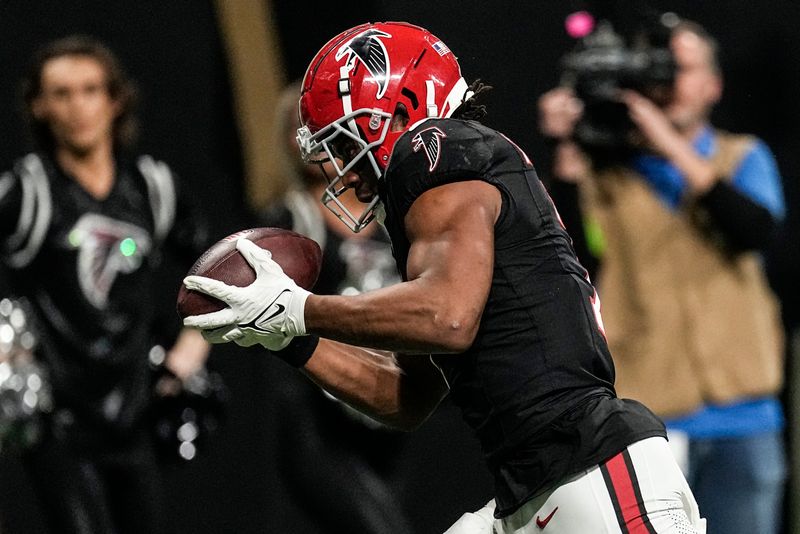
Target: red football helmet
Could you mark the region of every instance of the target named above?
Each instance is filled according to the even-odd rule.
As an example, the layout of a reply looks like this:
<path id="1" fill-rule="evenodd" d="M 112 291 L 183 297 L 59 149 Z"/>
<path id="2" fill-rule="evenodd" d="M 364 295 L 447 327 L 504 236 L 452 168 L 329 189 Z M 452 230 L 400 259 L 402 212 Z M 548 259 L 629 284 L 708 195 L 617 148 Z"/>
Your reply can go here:
<path id="1" fill-rule="evenodd" d="M 312 61 L 305 74 L 299 104 L 301 124 L 297 139 L 306 162 L 330 162 L 336 173 L 323 195 L 322 202 L 330 209 L 354 232 L 358 232 L 372 220 L 379 201 L 376 195 L 359 216 L 351 214 L 338 198 L 346 189 L 342 184 L 342 177 L 355 167 L 361 172 L 372 172 L 380 180 L 389 161 L 395 142 L 402 133 L 424 119 L 434 117 L 449 117 L 471 94 L 462 76 L 456 57 L 443 42 L 423 28 L 402 22 L 366 23 L 343 32 L 326 43 Z M 392 119 L 399 104 L 403 105 L 410 119 L 402 131 L 391 131 Z"/>

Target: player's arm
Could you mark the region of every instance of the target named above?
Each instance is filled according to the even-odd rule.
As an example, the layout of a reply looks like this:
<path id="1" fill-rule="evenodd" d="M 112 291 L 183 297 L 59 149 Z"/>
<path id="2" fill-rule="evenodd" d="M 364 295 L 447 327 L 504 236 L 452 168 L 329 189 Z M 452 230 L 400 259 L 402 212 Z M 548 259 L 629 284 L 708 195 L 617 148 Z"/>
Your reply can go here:
<path id="1" fill-rule="evenodd" d="M 411 245 L 407 269 L 409 281 L 356 296 L 310 296 L 306 302 L 305 323 L 308 331 L 340 342 L 323 339 L 304 367 L 305 373 L 318 384 L 336 396 L 385 423 L 396 427 L 412 429 L 426 419 L 447 392 L 446 384 L 440 372 L 428 358 L 406 354 L 395 357 L 349 345 L 353 344 L 420 353 L 462 352 L 473 343 L 488 295 L 493 272 L 494 246 L 494 225 L 500 210 L 500 195 L 496 188 L 484 182 L 472 181 L 444 185 L 430 190 L 419 197 L 408 212 L 405 222 Z"/>
<path id="2" fill-rule="evenodd" d="M 356 347 L 327 339 L 321 339 L 312 357 L 301 369 L 309 378 L 331 394 L 374 419 L 392 427 L 404 430 L 413 430 L 427 419 L 447 393 L 448 389 L 441 372 L 430 359 L 416 355 L 412 356 Z"/>
<path id="3" fill-rule="evenodd" d="M 188 277 L 184 283 L 191 289 L 200 289 L 228 303 L 233 308 L 184 319 L 187 325 L 205 329 L 218 329 L 219 340 L 251 344 L 248 336 L 256 330 L 246 323 L 283 295 L 289 297 L 281 307 L 280 325 L 297 329 L 302 316 L 302 331 L 289 335 L 314 334 L 324 337 L 308 359 L 303 358 L 304 371 L 318 384 L 336 396 L 394 427 L 411 428 L 426 418 L 446 392 L 446 383 L 426 354 L 464 351 L 473 343 L 491 285 L 494 257 L 494 226 L 501 208 L 500 193 L 495 187 L 481 181 L 466 181 L 439 186 L 424 193 L 412 205 L 404 220 L 410 245 L 406 282 L 354 296 L 320 296 L 306 293 L 302 308 L 293 304 L 294 294 L 303 294 L 262 251 L 244 241 L 236 245 L 259 274 L 252 288 L 234 288 L 213 280 Z M 265 346 L 284 347 L 282 330 L 269 331 L 259 328 L 253 339 Z M 398 353 L 417 353 L 390 359 L 354 346 L 366 346 Z"/>
<path id="4" fill-rule="evenodd" d="M 192 275 L 183 280 L 187 289 L 201 291 L 227 303 L 227 308 L 206 314 L 186 317 L 183 325 L 204 330 L 205 337 L 213 342 L 235 341 L 244 347 L 259 343 L 271 350 L 282 350 L 297 336 L 312 334 L 352 345 L 405 353 L 456 353 L 465 351 L 473 343 L 488 296 L 493 274 L 494 252 L 494 226 L 501 209 L 501 194 L 494 186 L 478 180 L 445 184 L 431 189 L 416 198 L 405 218 L 405 227 L 410 246 L 406 269 L 408 280 L 399 284 L 353 296 L 314 295 L 296 285 L 271 258 L 271 254 L 245 239 L 238 239 L 236 247 L 256 272 L 256 281 L 245 287 L 236 287 L 211 278 Z"/>
<path id="5" fill-rule="evenodd" d="M 473 343 L 488 295 L 493 272 L 494 250 L 494 225 L 500 211 L 500 193 L 493 185 L 480 181 L 466 181 L 439 186 L 424 193 L 414 202 L 405 218 L 405 227 L 411 245 L 407 267 L 409 281 L 356 296 L 328 296 L 310 295 L 305 306 L 305 330 L 321 336 L 360 346 L 369 346 L 400 352 L 434 353 L 463 352 Z"/>

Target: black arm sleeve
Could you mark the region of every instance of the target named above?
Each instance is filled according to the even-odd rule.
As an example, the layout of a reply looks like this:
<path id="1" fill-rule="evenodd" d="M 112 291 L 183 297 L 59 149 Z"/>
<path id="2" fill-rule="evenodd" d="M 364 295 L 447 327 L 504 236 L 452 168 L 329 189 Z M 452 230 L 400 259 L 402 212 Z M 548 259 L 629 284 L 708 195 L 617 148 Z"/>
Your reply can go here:
<path id="1" fill-rule="evenodd" d="M 698 199 L 699 204 L 705 208 L 728 243 L 734 250 L 739 251 L 762 249 L 768 249 L 776 237 L 779 225 L 768 210 L 750 199 L 736 190 L 728 182 L 718 181 L 709 191 Z"/>

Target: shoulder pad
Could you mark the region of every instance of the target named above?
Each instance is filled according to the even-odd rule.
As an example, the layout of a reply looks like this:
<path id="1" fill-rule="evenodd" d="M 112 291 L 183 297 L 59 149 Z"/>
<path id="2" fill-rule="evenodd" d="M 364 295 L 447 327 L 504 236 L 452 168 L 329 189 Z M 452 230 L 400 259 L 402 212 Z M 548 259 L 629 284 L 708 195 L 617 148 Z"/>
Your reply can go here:
<path id="1" fill-rule="evenodd" d="M 472 123 L 454 119 L 429 119 L 419 123 L 401 136 L 396 143 L 381 186 L 383 199 L 387 203 L 387 214 L 402 220 L 412 203 L 427 190 L 452 182 L 481 179 L 487 175 L 492 163 L 492 151 L 483 132 Z"/>
<path id="2" fill-rule="evenodd" d="M 15 232 L 4 242 L 4 248 L 7 255 L 6 260 L 11 267 L 20 268 L 29 264 L 37 254 L 43 242 L 51 221 L 52 213 L 52 203 L 49 179 L 42 160 L 38 155 L 31 153 L 17 162 L 14 169 L 14 173 L 18 178 L 21 189 L 21 204 Z M 9 175 L 3 175 L 4 180 L 8 183 Z"/>
<path id="3" fill-rule="evenodd" d="M 172 172 L 164 162 L 158 161 L 148 155 L 138 157 L 137 166 L 147 185 L 149 200 L 154 221 L 154 235 L 157 240 L 161 240 L 169 233 L 174 221 L 176 209 L 176 196 L 174 178 Z"/>
<path id="4" fill-rule="evenodd" d="M 430 119 L 420 122 L 399 138 L 393 151 L 391 165 L 402 166 L 407 172 L 410 167 L 431 175 L 456 173 L 481 174 L 487 169 L 492 155 L 486 144 L 483 133 L 466 121 L 451 119 Z"/>

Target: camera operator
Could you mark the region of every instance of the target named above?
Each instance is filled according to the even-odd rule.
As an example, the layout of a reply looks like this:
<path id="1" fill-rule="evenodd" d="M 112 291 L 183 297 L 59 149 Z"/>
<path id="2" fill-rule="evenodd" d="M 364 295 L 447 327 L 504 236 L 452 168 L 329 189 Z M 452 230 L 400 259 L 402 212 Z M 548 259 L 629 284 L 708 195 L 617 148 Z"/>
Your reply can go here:
<path id="1" fill-rule="evenodd" d="M 785 211 L 781 182 L 773 157 L 763 142 L 751 136 L 736 135 L 714 129 L 709 122 L 710 112 L 721 96 L 722 84 L 715 40 L 699 25 L 681 20 L 671 30 L 669 44 L 676 68 L 670 98 L 659 104 L 631 89 L 619 88 L 613 97 L 626 108 L 632 128 L 615 158 L 596 158 L 614 153 L 606 147 L 594 147 L 575 132 L 585 118 L 588 104 L 570 88 L 558 87 L 539 99 L 540 129 L 556 141 L 553 174 L 562 189 L 575 189 L 584 219 L 602 232 L 593 250 L 602 249 L 597 275 L 607 337 L 616 364 L 618 394 L 640 400 L 666 420 L 674 450 L 685 458 L 688 479 L 711 533 L 779 533 L 786 464 L 783 440 L 784 417 L 777 397 L 783 381 L 783 335 L 777 301 L 764 274 L 762 252 L 769 247 Z M 584 229 L 568 227 L 576 240 Z"/>

